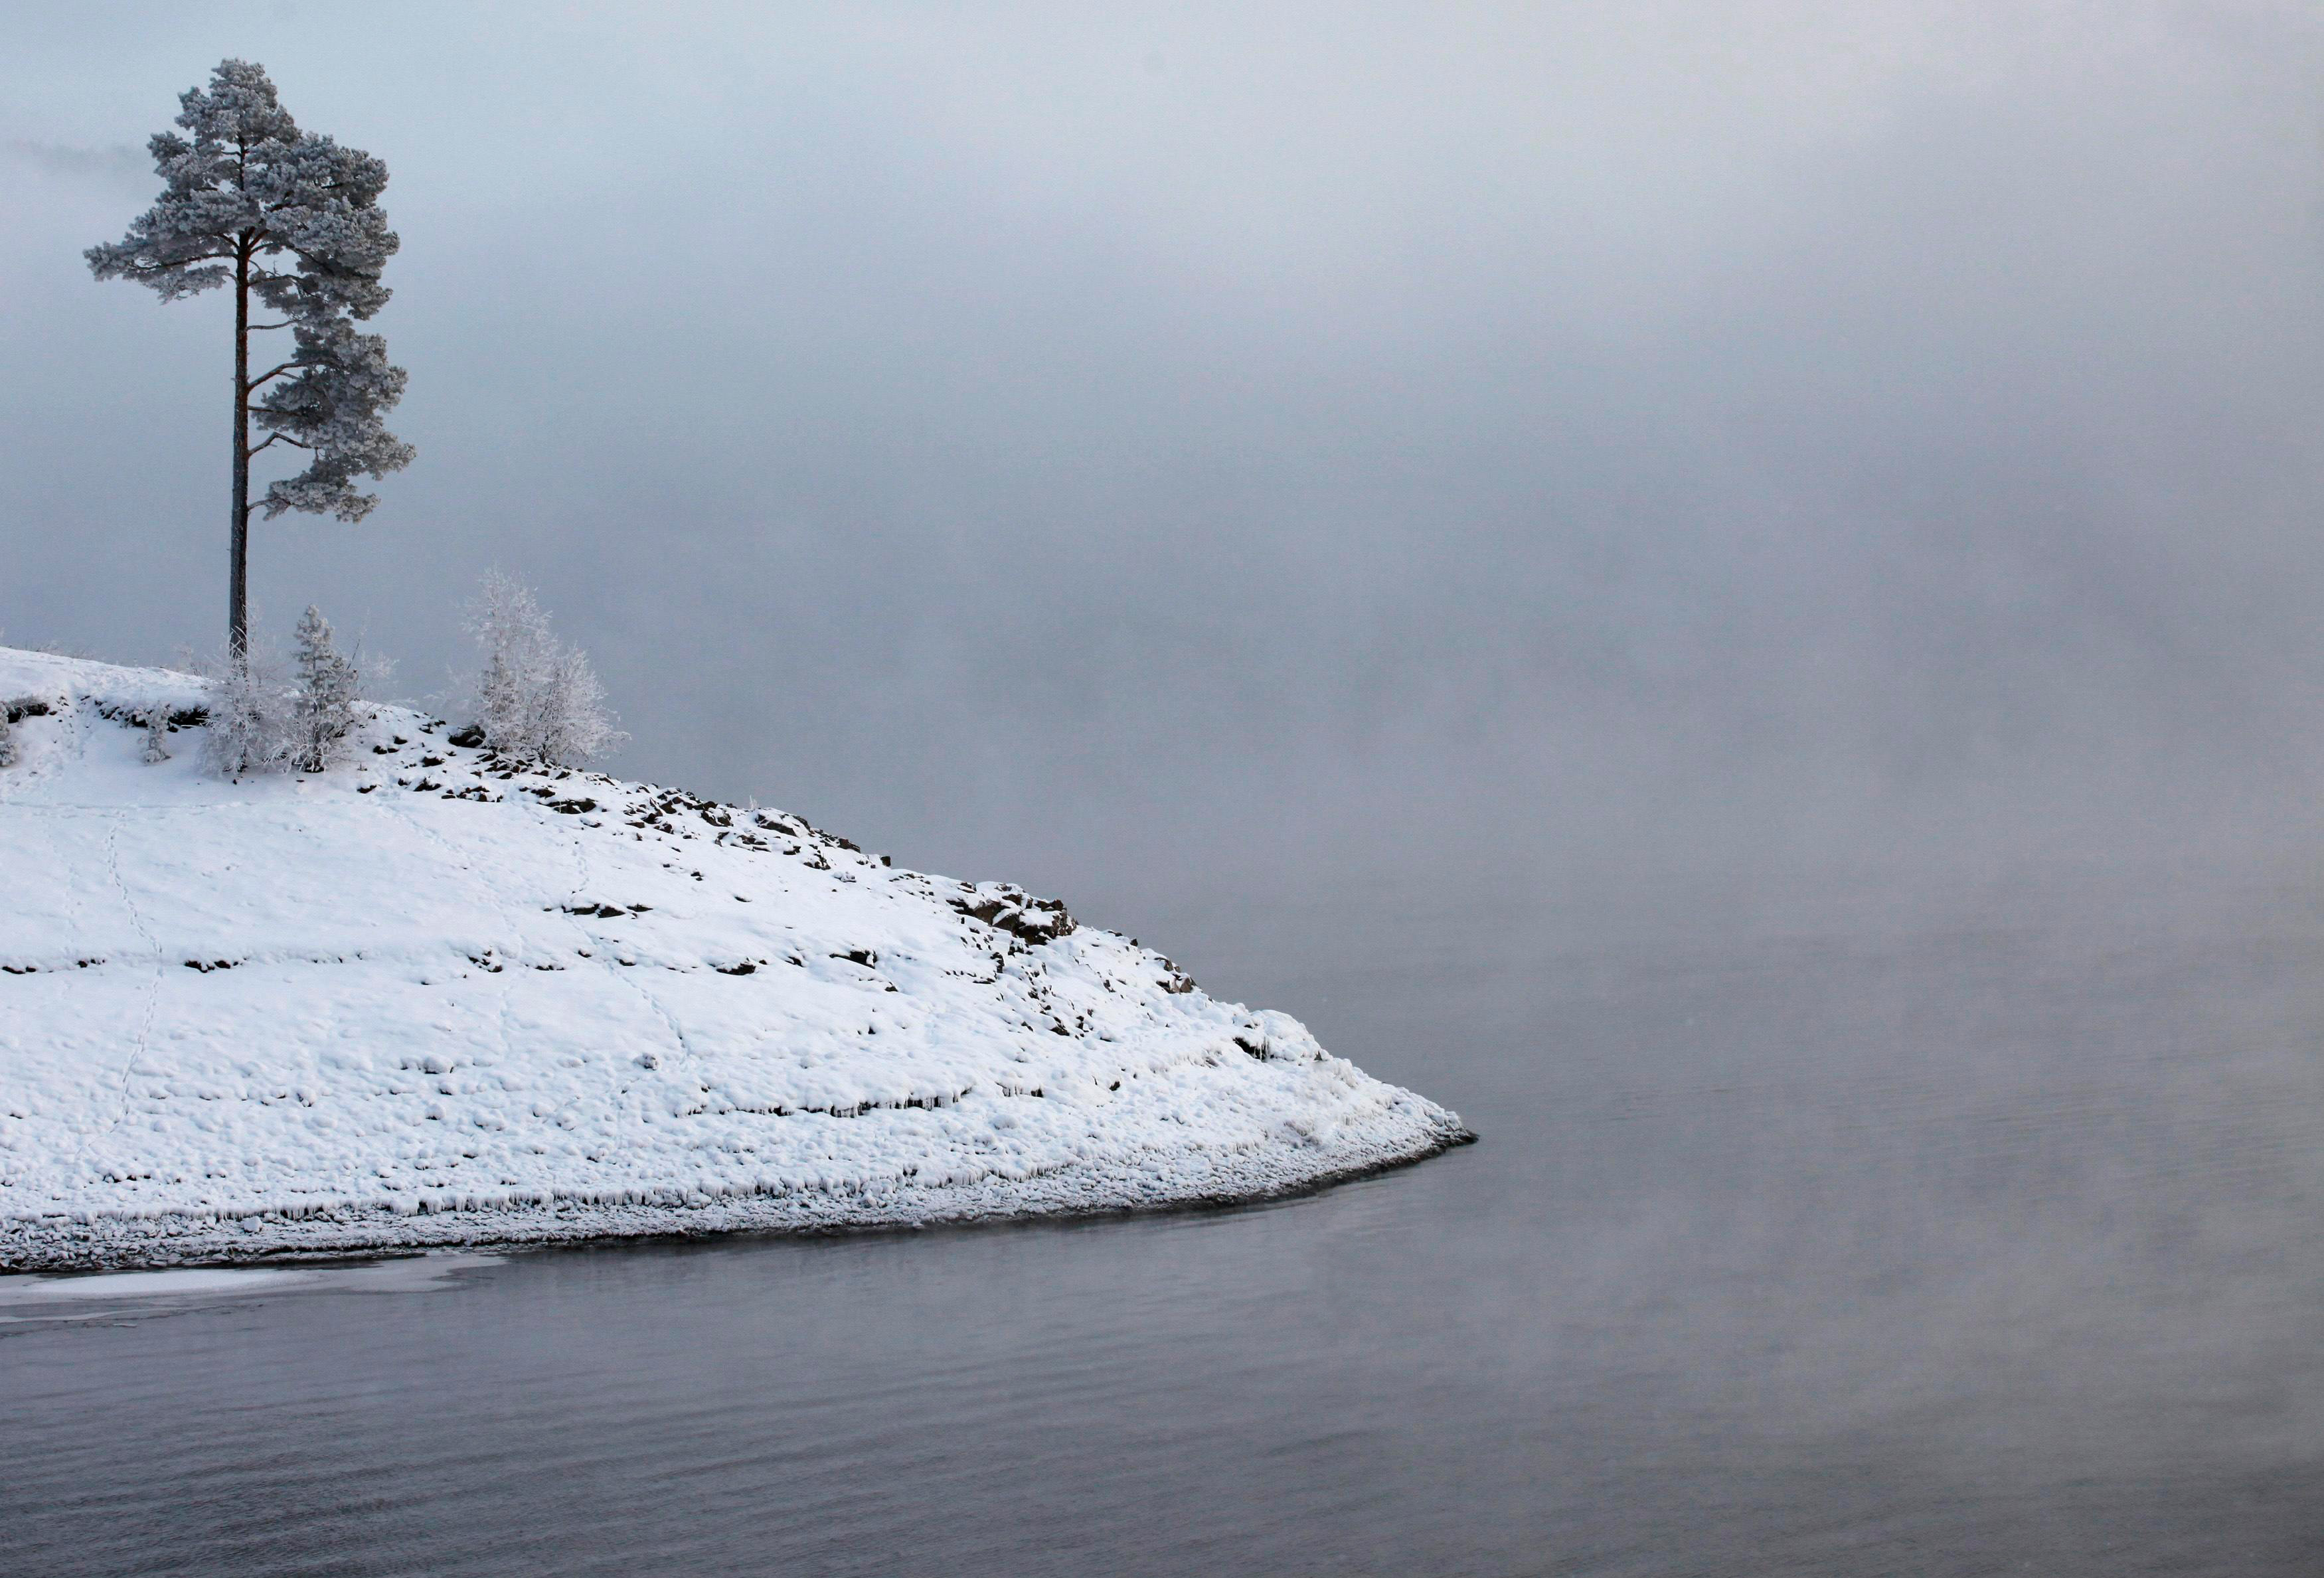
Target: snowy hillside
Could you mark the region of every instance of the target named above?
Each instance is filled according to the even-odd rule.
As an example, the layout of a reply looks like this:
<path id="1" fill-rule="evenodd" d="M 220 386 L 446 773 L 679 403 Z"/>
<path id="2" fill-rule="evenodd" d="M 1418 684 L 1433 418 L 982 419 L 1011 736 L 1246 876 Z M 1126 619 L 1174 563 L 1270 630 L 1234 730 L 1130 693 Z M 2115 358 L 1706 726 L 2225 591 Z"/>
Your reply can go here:
<path id="1" fill-rule="evenodd" d="M 346 768 L 227 783 L 203 772 L 193 678 L 0 649 L 0 703 L 16 715 L 0 799 L 0 1269 L 161 1262 L 272 1252 L 744 1228 L 821 1228 L 1136 1206 L 1267 1195 L 1426 1155 L 1467 1137 L 1455 1115 L 1327 1055 L 1293 1019 L 1211 1001 L 1159 955 L 1017 891 L 900 871 L 796 819 L 584 772 L 513 771 L 410 711 L 378 709 Z M 157 706 L 176 715 L 166 761 L 145 761 L 143 722 Z"/>

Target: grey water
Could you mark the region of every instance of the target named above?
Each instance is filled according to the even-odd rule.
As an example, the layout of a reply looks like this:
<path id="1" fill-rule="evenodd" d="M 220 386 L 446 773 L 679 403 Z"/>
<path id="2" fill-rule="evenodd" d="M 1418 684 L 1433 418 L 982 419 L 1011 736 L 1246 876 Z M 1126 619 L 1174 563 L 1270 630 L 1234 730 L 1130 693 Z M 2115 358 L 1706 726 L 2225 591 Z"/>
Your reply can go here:
<path id="1" fill-rule="evenodd" d="M 360 1270 L 126 1297 L 118 1283 L 0 1308 L 0 1569 L 23 1574 L 1039 1573 L 2265 1573 L 2324 1570 L 2324 873 L 2304 860 L 2250 871 L 2052 869 L 1907 888 L 1877 876 L 1555 892 L 1518 888 L 1370 901 L 1226 903 L 1168 918 L 1168 945 L 1213 990 L 1300 1012 L 1340 1052 L 1462 1110 L 1482 1141 L 1421 1166 L 1261 1207 L 1194 1214 L 802 1241 L 770 1238 L 631 1245 L 429 1263 L 390 1285 Z"/>

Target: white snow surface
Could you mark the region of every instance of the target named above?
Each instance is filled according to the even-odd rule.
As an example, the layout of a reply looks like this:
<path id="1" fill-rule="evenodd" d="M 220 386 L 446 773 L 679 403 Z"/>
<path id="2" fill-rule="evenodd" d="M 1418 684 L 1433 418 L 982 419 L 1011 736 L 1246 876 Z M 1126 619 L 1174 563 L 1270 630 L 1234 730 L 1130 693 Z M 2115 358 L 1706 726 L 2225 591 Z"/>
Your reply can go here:
<path id="1" fill-rule="evenodd" d="M 0 1269 L 153 1266 L 283 1254 L 743 1229 L 823 1230 L 1253 1199 L 1418 1158 L 1471 1138 L 1455 1114 L 1327 1054 L 1296 1020 L 1211 1000 L 1157 954 L 1011 889 L 904 872 L 788 817 L 586 772 L 519 768 L 448 743 L 446 725 L 401 707 L 368 707 L 348 764 L 318 775 L 222 780 L 204 771 L 196 723 L 166 734 L 171 761 L 143 761 L 145 715 L 200 706 L 196 678 L 0 648 L 0 705 L 42 704 L 14 724 L 15 756 L 0 786 Z"/>

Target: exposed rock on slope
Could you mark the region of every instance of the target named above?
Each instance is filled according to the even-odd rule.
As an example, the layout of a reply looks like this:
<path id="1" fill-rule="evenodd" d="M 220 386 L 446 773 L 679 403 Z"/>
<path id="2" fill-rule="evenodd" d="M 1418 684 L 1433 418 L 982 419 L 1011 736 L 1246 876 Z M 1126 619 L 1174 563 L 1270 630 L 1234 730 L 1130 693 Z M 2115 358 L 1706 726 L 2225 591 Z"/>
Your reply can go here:
<path id="1" fill-rule="evenodd" d="M 1427 1155 L 1468 1137 L 1455 1115 L 1327 1055 L 1295 1020 L 1212 1001 L 1159 955 L 1005 884 L 968 885 L 894 868 L 796 817 L 594 774 L 521 769 L 462 745 L 419 714 L 378 708 L 346 769 L 226 784 L 198 768 L 199 692 L 191 678 L 0 650 L 14 760 L 0 781 L 0 1268 L 155 1263 L 276 1252 L 748 1228 L 817 1229 L 1147 1206 L 1274 1194 Z M 158 708 L 171 759 L 148 762 L 146 727 Z"/>

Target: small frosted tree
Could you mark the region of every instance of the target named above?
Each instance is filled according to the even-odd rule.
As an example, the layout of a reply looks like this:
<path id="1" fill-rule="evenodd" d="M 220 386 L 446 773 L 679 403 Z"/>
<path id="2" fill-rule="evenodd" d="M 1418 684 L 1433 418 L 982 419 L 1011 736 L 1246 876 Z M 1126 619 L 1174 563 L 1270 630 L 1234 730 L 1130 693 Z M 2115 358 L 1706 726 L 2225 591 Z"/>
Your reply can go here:
<path id="1" fill-rule="evenodd" d="M 584 651 L 558 642 L 530 589 L 495 570 L 485 577 L 478 598 L 470 605 L 466 628 L 480 647 L 484 661 L 470 687 L 475 732 L 482 744 L 510 757 L 566 766 L 582 764 L 608 753 L 628 739 L 606 705 L 606 695 Z"/>
<path id="2" fill-rule="evenodd" d="M 293 660 L 296 687 L 290 713 L 290 761 L 300 771 L 321 772 L 344 756 L 346 739 L 357 720 L 361 677 L 355 662 L 337 650 L 330 626 L 318 608 L 309 605 L 294 632 Z"/>
<path id="3" fill-rule="evenodd" d="M 186 91 L 175 123 L 191 137 L 163 131 L 148 144 L 165 189 L 120 242 L 93 246 L 84 254 L 97 279 L 127 278 L 150 287 L 165 301 L 231 284 L 235 300 L 228 649 L 236 660 L 248 651 L 247 552 L 250 513 L 261 508 L 268 520 L 289 511 L 328 513 L 353 523 L 378 502 L 355 486 L 357 477 L 383 476 L 409 464 L 414 450 L 385 429 L 383 416 L 401 399 L 407 374 L 387 362 L 384 338 L 355 330 L 390 299 L 379 276 L 400 243 L 376 203 L 388 174 L 379 159 L 298 127 L 260 65 L 227 59 L 215 69 L 208 88 Z M 251 460 L 277 443 L 309 452 L 308 467 L 251 499 Z M 251 335 L 289 328 L 293 336 L 289 356 L 254 377 L 250 364 Z M 252 324 L 253 297 L 281 320 Z M 253 420 L 269 436 L 251 443 Z"/>

